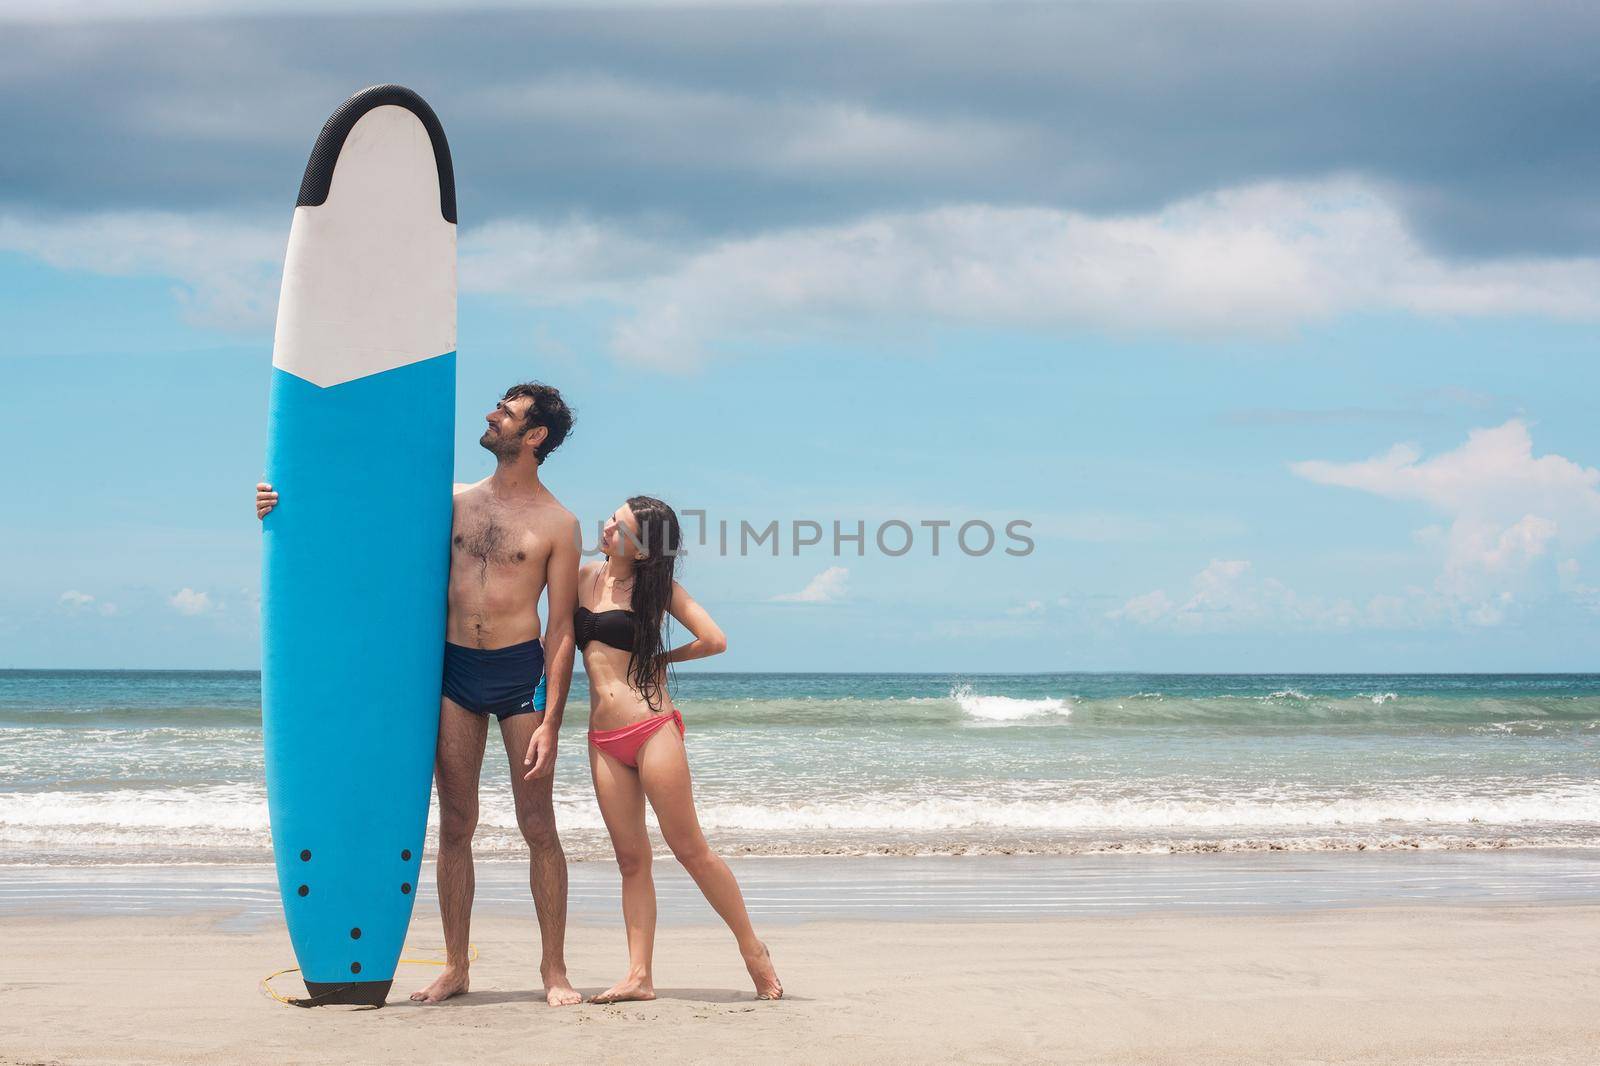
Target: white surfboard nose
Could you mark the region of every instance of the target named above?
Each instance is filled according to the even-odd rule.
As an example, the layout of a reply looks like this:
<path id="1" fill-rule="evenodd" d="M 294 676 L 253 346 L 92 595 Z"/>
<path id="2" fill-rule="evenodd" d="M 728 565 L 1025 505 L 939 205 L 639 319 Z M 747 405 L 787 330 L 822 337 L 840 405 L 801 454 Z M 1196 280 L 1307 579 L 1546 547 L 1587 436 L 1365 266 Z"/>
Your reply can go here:
<path id="1" fill-rule="evenodd" d="M 349 128 L 340 144 L 318 145 L 318 151 L 338 152 L 323 203 L 297 206 L 292 224 L 279 303 L 273 366 L 319 386 L 327 388 L 455 350 L 456 226 L 441 211 L 442 181 L 450 184 L 448 203 L 453 215 L 453 175 L 442 174 L 434 142 L 424 121 L 405 105 L 385 103 L 364 112 Z"/>

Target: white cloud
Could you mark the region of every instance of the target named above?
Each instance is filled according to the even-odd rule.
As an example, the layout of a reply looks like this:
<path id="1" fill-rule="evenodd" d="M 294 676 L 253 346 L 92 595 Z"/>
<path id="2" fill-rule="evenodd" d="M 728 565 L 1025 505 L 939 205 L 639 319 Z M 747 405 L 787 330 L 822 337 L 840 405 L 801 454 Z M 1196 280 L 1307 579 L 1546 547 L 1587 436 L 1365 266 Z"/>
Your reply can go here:
<path id="1" fill-rule="evenodd" d="M 1058 331 L 1086 328 L 1220 337 L 1276 333 L 1346 312 L 1396 311 L 1448 315 L 1528 315 L 1600 319 L 1600 259 L 1511 257 L 1465 262 L 1429 254 L 1409 228 L 1392 194 L 1370 181 L 1344 180 L 1255 184 L 1184 200 L 1148 213 L 1101 217 L 1055 208 L 969 204 L 873 215 L 834 225 L 777 230 L 729 239 L 704 239 L 585 219 L 491 221 L 460 234 L 462 289 L 521 295 L 542 305 L 604 304 L 620 313 L 611 341 L 614 355 L 672 370 L 699 364 L 711 353 L 769 341 L 856 332 L 904 319 Z M 0 215 L 0 248 L 21 251 L 68 269 L 171 277 L 188 315 L 207 324 L 263 331 L 270 328 L 288 219 L 257 223 L 204 214 L 122 212 L 51 219 Z M 839 166 L 874 166 L 868 146 L 889 126 L 895 140 L 937 160 L 952 150 L 940 137 L 892 117 L 817 104 L 806 122 L 785 126 L 785 151 L 835 159 Z M 576 81 L 564 91 L 598 114 L 639 96 L 638 85 Z M 733 104 L 713 94 L 695 105 L 715 113 Z M 535 97 L 504 106 L 549 106 Z"/>
<path id="2" fill-rule="evenodd" d="M 1046 612 L 1046 608 L 1043 602 L 1037 599 L 1032 599 L 1006 609 L 1006 615 L 1016 618 L 1037 618 L 1043 616 Z"/>
<path id="3" fill-rule="evenodd" d="M 1294 474 L 1318 483 L 1355 489 L 1393 499 L 1419 501 L 1442 513 L 1449 524 L 1425 526 L 1414 534 L 1416 541 L 1438 552 L 1442 563 L 1434 591 L 1458 605 L 1467 619 L 1480 625 L 1501 622 L 1510 606 L 1536 581 L 1557 579 L 1553 554 L 1558 550 L 1573 551 L 1600 537 L 1600 471 L 1553 453 L 1535 457 L 1530 432 L 1524 421 L 1513 419 L 1499 426 L 1472 431 L 1461 446 L 1425 460 L 1417 446 L 1399 443 L 1380 456 L 1356 462 L 1305 461 L 1290 465 Z"/>
<path id="4" fill-rule="evenodd" d="M 181 614 L 188 616 L 200 615 L 214 609 L 215 605 L 207 592 L 198 591 L 185 587 L 168 598 L 169 605 Z"/>
<path id="5" fill-rule="evenodd" d="M 115 276 L 151 276 L 169 278 L 178 283 L 173 292 L 187 319 L 199 325 L 241 330 L 270 330 L 275 313 L 282 262 L 288 235 L 287 216 L 280 225 L 251 224 L 220 215 L 149 212 L 107 212 L 53 219 L 0 214 L 0 249 L 23 252 L 58 268 Z"/>
<path id="6" fill-rule="evenodd" d="M 1254 185 L 1187 200 L 1148 214 L 1101 218 L 1052 208 L 948 206 L 921 212 L 880 215 L 837 226 L 779 231 L 716 244 L 687 255 L 671 272 L 654 277 L 627 300 L 634 312 L 615 332 L 612 348 L 625 360 L 670 367 L 696 364 L 714 347 L 788 339 L 802 333 L 853 328 L 897 317 L 1055 330 L 1087 327 L 1120 331 L 1164 331 L 1213 337 L 1273 333 L 1350 311 L 1401 311 L 1450 315 L 1527 314 L 1585 318 L 1600 317 L 1600 259 L 1502 259 L 1464 265 L 1425 252 L 1390 197 L 1370 183 L 1337 182 Z"/>
<path id="7" fill-rule="evenodd" d="M 575 303 L 591 300 L 625 301 L 631 287 L 673 269 L 676 262 L 689 252 L 684 246 L 575 216 L 555 223 L 504 219 L 468 229 L 459 237 L 460 281 L 463 290 L 521 295 L 533 302 L 554 304 Z"/>
<path id="8" fill-rule="evenodd" d="M 1351 462 L 1309 461 L 1292 464 L 1293 473 L 1317 483 L 1356 489 L 1392 499 L 1422 502 L 1441 513 L 1447 521 L 1415 530 L 1412 539 L 1438 555 L 1441 566 L 1430 587 L 1416 585 L 1372 596 L 1365 604 L 1301 595 L 1276 579 L 1256 577 L 1248 560 L 1215 560 L 1193 577 L 1186 596 L 1158 589 L 1132 598 L 1107 614 L 1112 619 L 1189 631 L 1211 631 L 1252 628 L 1405 628 L 1448 623 L 1493 627 L 1506 621 L 1535 590 L 1560 588 L 1578 605 L 1600 609 L 1600 592 L 1579 580 L 1579 561 L 1566 554 L 1600 537 L 1600 472 L 1553 453 L 1535 457 L 1528 426 L 1515 419 L 1496 427 L 1474 430 L 1461 446 L 1426 459 L 1415 445 L 1400 444 L 1371 459 Z"/>
<path id="9" fill-rule="evenodd" d="M 1358 621 L 1363 613 L 1347 600 L 1327 602 L 1318 598 L 1302 596 L 1277 579 L 1256 577 L 1248 560 L 1214 560 L 1192 578 L 1187 596 L 1175 597 L 1160 589 L 1134 597 L 1107 613 L 1108 618 L 1187 631 L 1225 631 L 1268 627 L 1319 628 L 1344 628 Z"/>
<path id="10" fill-rule="evenodd" d="M 1154 590 L 1148 593 L 1130 598 L 1122 607 L 1108 612 L 1108 616 L 1114 619 L 1123 618 L 1142 623 L 1153 623 L 1168 616 L 1172 612 L 1174 604 L 1170 597 L 1162 590 Z"/>
<path id="11" fill-rule="evenodd" d="M 1600 614 L 1600 586 L 1585 583 L 1581 578 L 1581 565 L 1577 559 L 1569 558 L 1558 564 L 1557 570 L 1560 587 L 1581 606 Z"/>
<path id="12" fill-rule="evenodd" d="M 91 611 L 103 617 L 109 617 L 118 613 L 119 609 L 116 603 L 105 601 L 98 601 L 95 596 L 74 589 L 63 592 L 59 598 L 58 602 L 62 609 L 71 614 L 77 614 Z"/>
<path id="13" fill-rule="evenodd" d="M 791 181 L 797 171 L 825 177 L 858 176 L 881 181 L 886 168 L 936 170 L 947 178 L 985 174 L 995 158 L 1023 158 L 1038 138 L 1033 130 L 1001 120 L 948 115 L 935 118 L 866 105 L 858 100 L 799 94 L 770 95 L 625 77 L 599 71 L 554 71 L 533 81 L 479 90 L 455 105 L 486 118 L 580 131 L 616 159 L 655 167 L 704 166 L 704 143 L 717 143 L 719 165 L 745 172 L 765 172 Z M 681 135 L 686 128 L 697 132 L 693 139 Z"/>
<path id="14" fill-rule="evenodd" d="M 442 8 L 438 0 L 9 0 L 0 11 L 0 18 L 66 22 L 88 22 L 112 20 L 270 15 L 277 16 L 294 13 L 319 15 L 369 13 L 388 16 L 401 12 L 437 12 Z M 645 9 L 744 8 L 827 6 L 830 0 L 587 0 L 586 7 Z M 551 8 L 572 9 L 572 0 L 480 0 L 471 7 L 480 11 Z M 955 5 L 973 0 L 855 0 L 859 3 Z"/>
<path id="15" fill-rule="evenodd" d="M 772 602 L 827 603 L 836 602 L 845 596 L 847 589 L 848 568 L 833 566 L 824 570 L 811 579 L 804 588 L 797 592 L 782 594 L 772 597 Z"/>

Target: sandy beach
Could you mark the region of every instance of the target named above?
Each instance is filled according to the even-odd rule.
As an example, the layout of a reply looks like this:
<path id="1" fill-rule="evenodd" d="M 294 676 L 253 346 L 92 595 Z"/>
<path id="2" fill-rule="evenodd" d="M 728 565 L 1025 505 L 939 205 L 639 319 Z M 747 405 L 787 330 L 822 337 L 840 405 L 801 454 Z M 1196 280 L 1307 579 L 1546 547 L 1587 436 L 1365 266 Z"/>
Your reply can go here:
<path id="1" fill-rule="evenodd" d="M 702 925 L 663 927 L 657 948 L 658 1002 L 548 1009 L 537 992 L 533 921 L 495 913 L 475 922 L 473 992 L 445 1007 L 414 1007 L 403 994 L 431 977 L 429 966 L 403 965 L 387 1009 L 293 1009 L 266 997 L 258 982 L 293 958 L 282 928 L 235 929 L 216 916 L 19 917 L 0 920 L 7 950 L 0 986 L 0 1061 L 11 1063 L 173 1062 L 632 1062 L 773 1061 L 818 1063 L 1023 1062 L 1192 1063 L 1591 1063 L 1600 1044 L 1600 971 L 1592 947 L 1600 937 L 1600 905 L 1375 907 L 1235 917 L 1176 914 L 1005 922 L 820 922 L 779 925 L 768 936 L 790 995 L 780 1004 L 757 1004 L 723 931 Z M 625 960 L 618 926 L 584 923 L 571 930 L 569 953 L 576 985 L 592 994 L 620 974 Z M 419 915 L 407 955 L 437 954 L 436 920 Z M 301 991 L 292 974 L 274 982 L 285 995 Z"/>

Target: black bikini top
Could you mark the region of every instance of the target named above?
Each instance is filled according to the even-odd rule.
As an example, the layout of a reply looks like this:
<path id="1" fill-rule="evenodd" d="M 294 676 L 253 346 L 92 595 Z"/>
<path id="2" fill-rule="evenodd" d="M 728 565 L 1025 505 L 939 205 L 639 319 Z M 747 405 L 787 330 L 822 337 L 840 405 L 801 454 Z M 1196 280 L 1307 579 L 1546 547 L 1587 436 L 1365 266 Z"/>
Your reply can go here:
<path id="1" fill-rule="evenodd" d="M 575 640 L 580 649 L 596 639 L 609 646 L 626 651 L 632 651 L 636 621 L 633 610 L 614 609 L 596 613 L 583 606 L 577 606 L 574 617 Z"/>

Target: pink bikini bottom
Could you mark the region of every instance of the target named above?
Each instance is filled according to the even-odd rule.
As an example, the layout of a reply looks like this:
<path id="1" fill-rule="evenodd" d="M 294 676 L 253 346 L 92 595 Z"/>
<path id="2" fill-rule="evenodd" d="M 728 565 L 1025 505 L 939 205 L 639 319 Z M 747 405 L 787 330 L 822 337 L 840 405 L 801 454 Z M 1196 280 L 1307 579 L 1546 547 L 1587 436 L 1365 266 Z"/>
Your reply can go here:
<path id="1" fill-rule="evenodd" d="M 601 731 L 589 730 L 588 740 L 603 752 L 630 767 L 637 767 L 637 753 L 644 743 L 669 721 L 676 723 L 681 735 L 685 732 L 681 714 L 675 707 L 670 714 L 656 714 L 638 723 L 617 729 Z"/>

